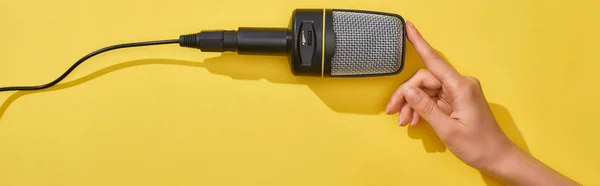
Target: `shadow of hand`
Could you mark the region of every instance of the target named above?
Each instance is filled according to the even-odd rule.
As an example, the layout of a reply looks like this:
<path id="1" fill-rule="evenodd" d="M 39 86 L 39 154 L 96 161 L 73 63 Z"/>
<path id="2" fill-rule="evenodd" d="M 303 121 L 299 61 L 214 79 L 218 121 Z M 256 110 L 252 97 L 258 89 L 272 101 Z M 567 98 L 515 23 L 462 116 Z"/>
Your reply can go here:
<path id="1" fill-rule="evenodd" d="M 422 122 L 422 123 L 413 127 L 409 126 L 407 130 L 408 136 L 413 139 L 418 139 L 422 140 L 423 146 L 426 152 L 430 153 L 441 152 L 445 152 L 447 148 L 441 140 L 437 135 L 431 126 L 425 121 Z"/>
<path id="2" fill-rule="evenodd" d="M 525 151 L 529 152 L 528 147 L 524 139 L 513 120 L 509 112 L 506 108 L 501 105 L 493 103 L 489 103 L 490 107 L 498 123 L 505 134 L 516 144 Z M 424 120 L 421 124 L 414 127 L 408 127 L 408 134 L 410 138 L 422 140 L 425 151 L 429 153 L 441 152 L 445 152 L 447 148 L 446 148 L 444 144 L 439 138 L 431 126 Z M 485 174 L 481 173 L 482 178 L 487 185 L 504 185 L 497 180 Z"/>

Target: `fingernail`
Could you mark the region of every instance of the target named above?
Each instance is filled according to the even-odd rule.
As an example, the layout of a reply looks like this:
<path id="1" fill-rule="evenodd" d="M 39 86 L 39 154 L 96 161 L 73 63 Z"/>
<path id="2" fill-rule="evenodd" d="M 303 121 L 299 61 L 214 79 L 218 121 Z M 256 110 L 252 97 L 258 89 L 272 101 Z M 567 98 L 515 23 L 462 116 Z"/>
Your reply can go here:
<path id="1" fill-rule="evenodd" d="M 417 100 L 418 102 L 421 98 L 421 95 L 419 93 L 416 89 L 417 88 L 411 87 L 407 87 L 405 90 L 405 96 L 411 99 L 416 102 Z"/>
<path id="2" fill-rule="evenodd" d="M 407 27 L 414 29 L 415 30 L 416 30 L 416 26 L 411 22 L 409 21 L 406 23 Z"/>
<path id="3" fill-rule="evenodd" d="M 399 125 L 402 126 L 402 114 L 401 112 L 398 118 L 399 118 L 398 122 L 399 120 Z"/>
<path id="4" fill-rule="evenodd" d="M 412 122 L 410 124 L 411 128 L 412 127 L 416 125 L 416 123 Z"/>
<path id="5" fill-rule="evenodd" d="M 387 114 L 389 114 L 389 110 L 390 108 L 391 102 L 389 102 L 386 107 L 385 112 Z"/>

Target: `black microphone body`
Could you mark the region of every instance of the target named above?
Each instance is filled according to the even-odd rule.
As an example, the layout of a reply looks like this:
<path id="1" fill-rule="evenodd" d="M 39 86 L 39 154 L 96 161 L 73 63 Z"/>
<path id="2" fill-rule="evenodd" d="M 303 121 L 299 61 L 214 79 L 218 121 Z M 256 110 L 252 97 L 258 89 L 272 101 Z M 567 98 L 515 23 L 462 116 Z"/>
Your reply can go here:
<path id="1" fill-rule="evenodd" d="M 399 73 L 403 69 L 404 63 L 405 35 L 404 20 L 400 15 L 370 11 L 350 10 L 314 9 L 298 9 L 293 12 L 288 28 L 241 27 L 236 30 L 209 30 L 198 33 L 180 36 L 180 46 L 200 49 L 205 52 L 236 52 L 242 55 L 287 55 L 292 73 L 299 76 L 344 77 L 357 77 L 391 75 Z"/>
<path id="2" fill-rule="evenodd" d="M 239 54 L 254 54 L 258 55 L 281 54 L 286 54 L 288 51 L 288 45 L 291 41 L 291 36 L 288 29 L 284 28 L 264 28 L 240 27 L 237 31 L 233 30 L 215 30 L 203 31 L 197 34 L 193 34 L 181 36 L 182 46 L 197 48 L 206 52 L 236 52 Z"/>

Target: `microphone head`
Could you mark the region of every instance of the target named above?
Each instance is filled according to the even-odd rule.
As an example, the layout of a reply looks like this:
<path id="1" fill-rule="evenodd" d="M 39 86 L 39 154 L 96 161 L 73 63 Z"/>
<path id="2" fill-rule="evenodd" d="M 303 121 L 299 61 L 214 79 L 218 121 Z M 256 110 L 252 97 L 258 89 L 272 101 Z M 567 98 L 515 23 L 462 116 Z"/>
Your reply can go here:
<path id="1" fill-rule="evenodd" d="M 293 74 L 302 75 L 329 77 L 359 77 L 393 75 L 401 72 L 404 66 L 405 42 L 405 23 L 402 17 L 396 14 L 360 10 L 324 9 L 299 9 L 294 12 L 290 26 L 292 39 L 290 50 L 290 60 Z"/>
<path id="2" fill-rule="evenodd" d="M 337 10 L 332 11 L 333 25 L 333 32 L 335 35 L 335 52 L 331 62 L 331 76 L 353 76 L 376 75 L 394 74 L 400 71 L 402 67 L 403 42 L 404 38 L 403 23 L 398 16 L 353 11 Z"/>

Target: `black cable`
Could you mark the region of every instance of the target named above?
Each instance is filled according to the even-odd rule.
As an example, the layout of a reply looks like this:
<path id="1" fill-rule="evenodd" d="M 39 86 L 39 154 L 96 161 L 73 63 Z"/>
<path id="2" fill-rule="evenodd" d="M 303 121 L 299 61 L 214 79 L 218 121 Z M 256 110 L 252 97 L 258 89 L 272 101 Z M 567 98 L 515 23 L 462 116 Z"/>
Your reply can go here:
<path id="1" fill-rule="evenodd" d="M 144 42 L 128 43 L 115 45 L 103 48 L 95 51 L 83 57 L 76 62 L 65 72 L 59 77 L 53 81 L 49 83 L 41 85 L 35 86 L 24 86 L 4 87 L 0 88 L 0 92 L 7 91 L 30 90 L 38 90 L 48 88 L 58 83 L 71 73 L 75 68 L 86 60 L 98 54 L 116 49 L 134 47 L 154 45 L 169 44 L 178 44 L 180 40 L 178 39 L 171 40 L 167 40 L 151 41 Z"/>

